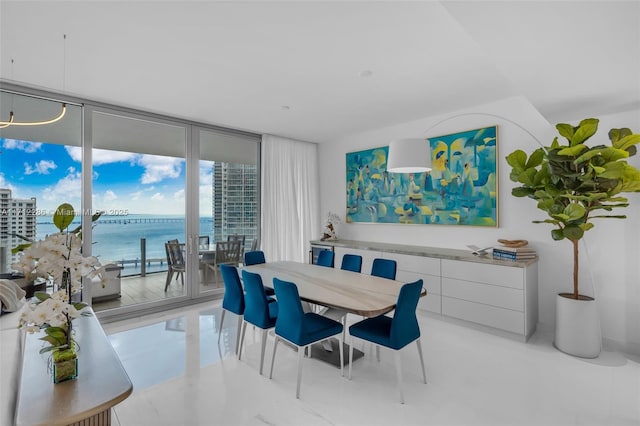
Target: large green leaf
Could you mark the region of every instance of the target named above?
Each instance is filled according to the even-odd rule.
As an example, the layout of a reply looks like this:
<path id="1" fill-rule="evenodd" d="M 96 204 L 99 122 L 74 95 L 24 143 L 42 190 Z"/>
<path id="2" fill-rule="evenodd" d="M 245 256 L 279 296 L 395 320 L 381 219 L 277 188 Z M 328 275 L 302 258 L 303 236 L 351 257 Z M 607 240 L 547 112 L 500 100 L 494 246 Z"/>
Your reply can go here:
<path id="1" fill-rule="evenodd" d="M 619 149 L 626 150 L 630 147 L 639 143 L 640 143 L 640 134 L 630 134 L 615 142 L 612 142 L 613 147 Z"/>
<path id="2" fill-rule="evenodd" d="M 567 225 L 562 231 L 563 235 L 568 239 L 573 241 L 577 241 L 583 237 L 584 233 L 583 229 L 580 226 L 576 225 Z"/>
<path id="3" fill-rule="evenodd" d="M 524 169 L 527 159 L 527 154 L 523 151 L 518 149 L 513 152 L 506 157 L 507 162 L 511 167 L 515 168 Z"/>
<path id="4" fill-rule="evenodd" d="M 609 138 L 613 145 L 619 140 L 627 136 L 632 134 L 632 131 L 628 128 L 619 128 L 621 129 L 612 128 L 608 133 Z"/>
<path id="5" fill-rule="evenodd" d="M 578 144 L 580 145 L 577 145 L 562 149 L 558 151 L 558 155 L 569 156 L 576 156 L 578 155 L 586 149 L 588 149 L 588 147 L 584 145 Z"/>
<path id="6" fill-rule="evenodd" d="M 555 126 L 561 136 L 565 137 L 570 143 L 574 135 L 575 129 L 572 125 L 565 123 L 559 123 Z M 558 138 L 554 139 L 554 143 L 557 143 L 557 139 Z"/>
<path id="7" fill-rule="evenodd" d="M 517 187 L 512 189 L 512 195 L 516 197 L 526 197 L 532 194 L 533 190 L 528 188 L 522 187 Z"/>
<path id="8" fill-rule="evenodd" d="M 51 295 L 49 293 L 43 292 L 35 292 L 33 296 L 41 302 L 50 298 L 51 298 Z"/>
<path id="9" fill-rule="evenodd" d="M 599 120 L 594 118 L 589 118 L 581 121 L 571 140 L 570 146 L 574 146 L 583 143 L 597 132 Z"/>
<path id="10" fill-rule="evenodd" d="M 571 203 L 564 209 L 564 213 L 569 217 L 569 220 L 574 221 L 580 219 L 584 217 L 586 213 L 586 209 L 581 204 L 577 203 Z"/>
<path id="11" fill-rule="evenodd" d="M 560 229 L 553 229 L 551 232 L 552 239 L 556 241 L 559 241 L 565 238 L 565 237 L 562 230 Z"/>
<path id="12" fill-rule="evenodd" d="M 536 176 L 537 170 L 534 168 L 529 168 L 531 169 L 527 169 L 519 175 L 518 181 L 523 184 L 527 186 L 533 186 L 534 184 L 535 174 Z"/>
<path id="13" fill-rule="evenodd" d="M 55 214 L 54 212 L 53 221 L 54 225 L 61 231 L 64 231 L 73 221 L 75 217 L 74 209 L 72 205 L 68 203 L 64 203 L 57 207 Z"/>
<path id="14" fill-rule="evenodd" d="M 605 171 L 597 176 L 600 178 L 613 179 L 618 179 L 622 178 L 625 172 L 626 166 L 626 162 L 615 161 L 608 163 L 604 166 Z"/>
<path id="15" fill-rule="evenodd" d="M 531 168 L 539 166 L 543 162 L 545 154 L 544 150 L 541 148 L 539 148 L 534 151 L 526 162 L 525 168 Z"/>
<path id="16" fill-rule="evenodd" d="M 623 175 L 622 184 L 620 190 L 622 192 L 640 192 L 640 171 L 634 167 L 627 164 L 625 164 Z"/>

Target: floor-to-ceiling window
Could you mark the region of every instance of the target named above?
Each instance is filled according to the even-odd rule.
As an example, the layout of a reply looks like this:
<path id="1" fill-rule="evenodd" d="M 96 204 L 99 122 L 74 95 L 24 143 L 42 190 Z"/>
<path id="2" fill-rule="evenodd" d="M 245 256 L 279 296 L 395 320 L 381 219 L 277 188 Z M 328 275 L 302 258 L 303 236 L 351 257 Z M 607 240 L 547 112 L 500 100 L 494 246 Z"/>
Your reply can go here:
<path id="1" fill-rule="evenodd" d="M 241 244 L 241 255 L 257 245 L 259 238 L 259 138 L 249 135 L 232 133 L 219 129 L 196 129 L 194 139 L 199 146 L 198 181 L 199 209 L 198 213 L 199 237 L 209 242 L 209 250 L 200 250 L 200 293 L 221 292 L 223 288 L 221 277 L 211 267 L 211 261 L 215 261 L 214 249 L 217 242 L 238 239 Z"/>
<path id="2" fill-rule="evenodd" d="M 0 274 L 12 273 L 11 265 L 19 255 L 11 253 L 12 248 L 28 241 L 42 238 L 48 234 L 58 232 L 51 218 L 57 206 L 64 202 L 71 203 L 79 212 L 81 205 L 81 187 L 82 163 L 80 154 L 82 135 L 82 109 L 80 105 L 66 102 L 63 117 L 55 123 L 40 125 L 21 125 L 26 122 L 46 121 L 61 115 L 63 102 L 49 97 L 28 95 L 8 90 L 0 90 L 0 122 L 8 123 L 13 115 L 13 125 L 0 124 Z M 74 221 L 80 225 L 80 214 Z"/>
<path id="3" fill-rule="evenodd" d="M 69 102 L 65 122 L 40 128 L 0 128 L 0 209 L 15 205 L 33 206 L 34 217 L 11 218 L 6 215 L 1 216 L 0 227 L 2 231 L 0 272 L 11 272 L 10 250 L 16 243 L 9 236 L 21 233 L 38 238 L 55 231 L 46 215 L 62 202 L 69 202 L 89 213 L 102 212 L 98 220 L 84 225 L 84 247 L 108 266 L 112 278 L 105 287 L 92 285 L 88 293 L 94 308 L 103 317 L 130 314 L 141 309 L 151 310 L 204 297 L 213 297 L 222 294 L 223 286 L 212 258 L 216 242 L 242 237 L 245 252 L 259 239 L 259 135 L 204 125 L 74 98 L 75 104 Z M 165 243 L 175 241 L 179 246 L 180 265 L 174 265 Z M 0 115 L 16 106 L 3 91 Z M 208 236 L 207 247 L 201 246 L 199 239 Z"/>
<path id="4" fill-rule="evenodd" d="M 98 311 L 135 305 L 139 307 L 188 295 L 189 271 L 186 267 L 186 172 L 187 126 L 176 122 L 112 110 L 91 108 L 87 113 L 91 115 L 91 202 L 94 210 L 102 212 L 102 216 L 92 227 L 92 254 L 100 259 L 102 263 L 120 272 L 120 279 L 110 280 L 105 287 L 93 289 L 94 309 Z"/>

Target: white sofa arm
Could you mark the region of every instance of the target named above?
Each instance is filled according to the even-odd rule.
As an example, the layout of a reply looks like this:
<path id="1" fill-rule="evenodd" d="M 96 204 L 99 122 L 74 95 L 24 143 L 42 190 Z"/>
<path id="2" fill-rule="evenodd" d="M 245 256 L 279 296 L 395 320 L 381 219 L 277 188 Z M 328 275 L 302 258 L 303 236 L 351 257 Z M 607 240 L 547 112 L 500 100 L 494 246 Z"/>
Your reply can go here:
<path id="1" fill-rule="evenodd" d="M 22 361 L 24 342 L 24 331 L 17 328 L 20 312 L 5 313 L 0 316 L 0 425 L 10 425 L 14 424 L 16 406 L 21 374 Z"/>

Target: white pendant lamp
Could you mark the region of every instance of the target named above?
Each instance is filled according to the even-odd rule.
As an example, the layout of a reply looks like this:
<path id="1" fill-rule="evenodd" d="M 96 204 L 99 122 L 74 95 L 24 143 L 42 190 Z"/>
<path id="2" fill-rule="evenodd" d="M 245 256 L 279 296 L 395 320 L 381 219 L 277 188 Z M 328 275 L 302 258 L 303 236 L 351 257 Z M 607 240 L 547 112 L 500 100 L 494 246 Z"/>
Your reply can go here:
<path id="1" fill-rule="evenodd" d="M 419 139 L 399 139 L 390 142 L 389 147 L 387 163 L 387 171 L 394 173 L 419 173 L 431 171 L 431 151 L 428 139 Z"/>

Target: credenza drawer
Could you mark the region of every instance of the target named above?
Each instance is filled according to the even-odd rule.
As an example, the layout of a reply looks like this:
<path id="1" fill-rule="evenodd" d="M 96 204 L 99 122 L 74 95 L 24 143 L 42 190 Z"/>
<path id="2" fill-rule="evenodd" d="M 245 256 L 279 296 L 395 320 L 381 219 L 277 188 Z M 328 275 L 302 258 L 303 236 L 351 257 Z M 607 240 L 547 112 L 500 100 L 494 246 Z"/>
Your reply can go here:
<path id="1" fill-rule="evenodd" d="M 525 335 L 524 324 L 524 314 L 520 312 L 473 302 L 442 296 L 442 314 L 448 316 L 473 322 L 521 335 Z"/>
<path id="2" fill-rule="evenodd" d="M 522 290 L 524 285 L 523 268 L 484 264 L 443 259 L 441 262 L 442 268 L 442 276 L 456 279 L 497 285 L 514 288 Z"/>
<path id="3" fill-rule="evenodd" d="M 397 263 L 397 269 L 407 271 L 432 275 L 440 276 L 440 259 L 420 256 L 409 255 L 394 253 L 382 253 L 383 257 L 389 259 L 394 259 Z"/>
<path id="4" fill-rule="evenodd" d="M 522 290 L 506 287 L 485 284 L 448 278 L 442 278 L 442 295 L 459 299 L 518 311 L 522 312 L 524 309 L 524 294 Z"/>
<path id="5" fill-rule="evenodd" d="M 420 298 L 418 305 L 418 309 L 424 310 L 435 313 L 440 314 L 442 313 L 441 304 L 441 294 L 430 293 L 428 292 L 426 296 Z"/>
<path id="6" fill-rule="evenodd" d="M 422 274 L 413 272 L 401 271 L 397 271 L 396 280 L 408 283 L 416 281 L 419 279 L 423 279 L 423 286 L 427 291 L 429 293 L 441 294 L 441 280 L 439 276 L 435 276 Z"/>

